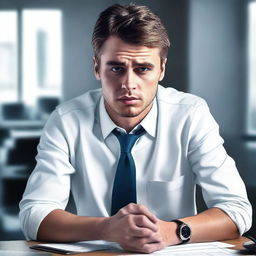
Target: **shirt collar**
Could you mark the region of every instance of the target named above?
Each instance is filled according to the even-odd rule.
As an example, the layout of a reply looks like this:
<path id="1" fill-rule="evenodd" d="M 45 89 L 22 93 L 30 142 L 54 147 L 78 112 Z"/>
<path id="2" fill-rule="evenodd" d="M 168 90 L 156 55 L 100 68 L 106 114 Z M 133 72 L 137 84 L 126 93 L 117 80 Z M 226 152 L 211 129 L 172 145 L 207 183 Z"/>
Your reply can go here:
<path id="1" fill-rule="evenodd" d="M 140 125 L 145 129 L 147 133 L 153 137 L 157 136 L 156 135 L 156 131 L 157 121 L 158 110 L 156 98 L 155 98 L 153 102 L 153 105 L 150 111 L 146 116 L 141 122 L 140 124 L 136 126 L 133 130 L 136 130 Z M 114 123 L 108 114 L 105 107 L 103 95 L 100 100 L 99 109 L 100 124 L 102 133 L 104 140 L 105 140 L 110 133 L 116 128 L 120 128 Z"/>
<path id="2" fill-rule="evenodd" d="M 157 136 L 156 135 L 157 122 L 158 110 L 157 101 L 155 96 L 154 102 L 153 100 L 153 105 L 151 109 L 144 119 L 140 123 L 147 132 L 147 133 L 153 137 Z"/>

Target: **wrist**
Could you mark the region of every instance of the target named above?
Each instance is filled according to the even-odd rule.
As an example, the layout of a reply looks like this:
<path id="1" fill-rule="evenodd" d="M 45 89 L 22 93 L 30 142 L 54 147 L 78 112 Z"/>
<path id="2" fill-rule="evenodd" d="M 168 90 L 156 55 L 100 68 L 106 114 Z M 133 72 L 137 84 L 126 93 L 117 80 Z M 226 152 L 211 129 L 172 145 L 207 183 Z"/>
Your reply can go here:
<path id="1" fill-rule="evenodd" d="M 104 240 L 109 241 L 108 234 L 110 233 L 108 232 L 109 220 L 111 218 L 107 217 L 100 217 L 99 222 L 97 226 L 97 231 L 99 240 Z"/>
<path id="2" fill-rule="evenodd" d="M 167 247 L 168 246 L 178 244 L 180 243 L 180 239 L 178 237 L 176 232 L 177 228 L 177 224 L 174 222 L 160 221 L 160 225 L 161 235 Z"/>
<path id="3" fill-rule="evenodd" d="M 177 229 L 178 225 L 174 222 L 169 222 L 170 224 L 170 233 L 171 231 L 170 244 L 168 245 L 175 245 L 180 243 L 181 242 L 180 239 L 177 234 Z"/>

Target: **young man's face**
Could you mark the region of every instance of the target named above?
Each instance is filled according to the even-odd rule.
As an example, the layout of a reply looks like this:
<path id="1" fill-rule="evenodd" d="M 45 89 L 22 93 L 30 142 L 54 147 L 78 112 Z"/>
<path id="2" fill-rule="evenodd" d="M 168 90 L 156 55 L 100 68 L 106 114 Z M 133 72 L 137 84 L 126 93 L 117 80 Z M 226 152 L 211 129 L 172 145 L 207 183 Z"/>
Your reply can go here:
<path id="1" fill-rule="evenodd" d="M 101 80 L 103 95 L 106 109 L 112 120 L 118 124 L 120 120 L 137 120 L 137 123 L 141 121 L 151 109 L 154 97 L 156 96 L 158 82 L 164 78 L 165 62 L 161 64 L 160 53 L 160 48 L 150 48 L 143 46 L 139 46 L 127 43 L 118 38 L 119 37 L 111 36 L 104 44 L 99 63 L 95 60 L 95 74 L 97 79 Z"/>

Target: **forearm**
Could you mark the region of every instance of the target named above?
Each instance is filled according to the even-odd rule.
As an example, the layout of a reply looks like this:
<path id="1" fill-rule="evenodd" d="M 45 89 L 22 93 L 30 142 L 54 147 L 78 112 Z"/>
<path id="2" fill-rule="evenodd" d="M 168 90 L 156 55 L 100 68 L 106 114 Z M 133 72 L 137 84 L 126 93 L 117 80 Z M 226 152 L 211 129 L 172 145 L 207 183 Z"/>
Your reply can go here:
<path id="1" fill-rule="evenodd" d="M 179 219 L 186 223 L 191 227 L 192 232 L 190 242 L 201 242 L 212 241 L 233 239 L 238 237 L 239 233 L 237 227 L 233 221 L 232 221 L 228 215 L 218 208 L 211 208 L 197 215 Z M 176 232 L 177 224 L 172 222 L 168 222 L 160 221 L 160 226 L 162 235 L 167 245 L 171 245 L 176 244 L 180 242 L 177 238 Z"/>
<path id="2" fill-rule="evenodd" d="M 87 240 L 99 240 L 104 239 L 102 234 L 103 228 L 106 218 L 102 217 L 90 217 L 78 216 L 70 213 L 63 210 L 58 209 L 51 212 L 47 215 L 40 225 L 37 235 L 37 240 L 45 241 L 64 242 L 71 242 Z"/>
<path id="3" fill-rule="evenodd" d="M 202 242 L 209 241 L 224 240 L 237 238 L 239 236 L 239 232 L 237 226 L 225 212 L 218 208 L 211 208 L 195 216 L 183 218 L 181 220 L 190 225 L 192 230 L 191 242 Z"/>
<path id="4" fill-rule="evenodd" d="M 71 242 L 85 240 L 100 240 L 113 241 L 119 243 L 125 250 L 149 253 L 163 248 L 165 245 L 159 233 L 159 229 L 157 223 L 157 218 L 145 207 L 142 205 L 130 204 L 119 210 L 118 213 L 110 217 L 85 217 L 79 216 L 60 210 L 54 210 L 47 215 L 41 223 L 37 235 L 37 239 L 42 241 L 63 242 Z"/>

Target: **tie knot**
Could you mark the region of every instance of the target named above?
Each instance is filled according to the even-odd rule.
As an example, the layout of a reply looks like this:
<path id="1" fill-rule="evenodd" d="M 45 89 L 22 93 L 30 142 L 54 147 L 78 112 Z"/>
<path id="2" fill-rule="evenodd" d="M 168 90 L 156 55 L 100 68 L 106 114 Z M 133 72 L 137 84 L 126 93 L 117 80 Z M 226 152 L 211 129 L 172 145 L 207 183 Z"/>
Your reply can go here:
<path id="1" fill-rule="evenodd" d="M 141 127 L 133 134 L 127 134 L 119 132 L 117 129 L 113 130 L 113 134 L 116 136 L 119 141 L 121 149 L 121 153 L 130 153 L 133 146 L 138 138 L 144 134 L 145 134 L 145 131 L 143 127 Z"/>

